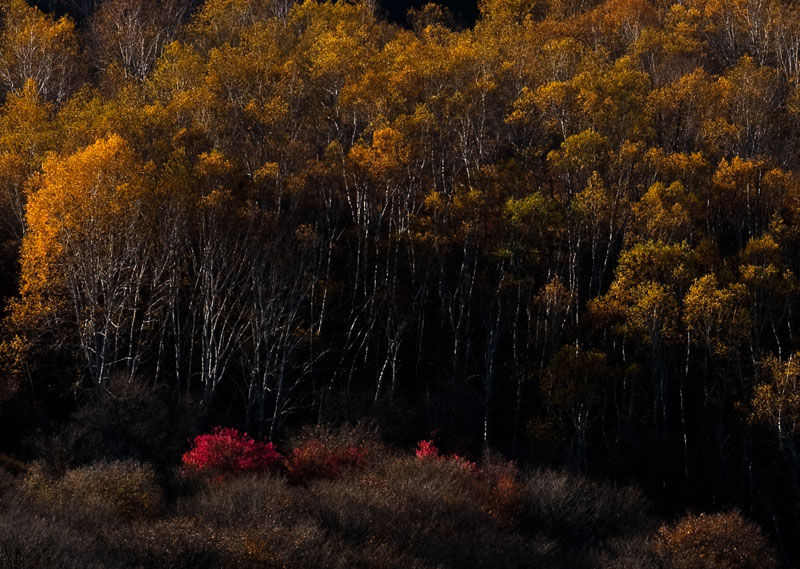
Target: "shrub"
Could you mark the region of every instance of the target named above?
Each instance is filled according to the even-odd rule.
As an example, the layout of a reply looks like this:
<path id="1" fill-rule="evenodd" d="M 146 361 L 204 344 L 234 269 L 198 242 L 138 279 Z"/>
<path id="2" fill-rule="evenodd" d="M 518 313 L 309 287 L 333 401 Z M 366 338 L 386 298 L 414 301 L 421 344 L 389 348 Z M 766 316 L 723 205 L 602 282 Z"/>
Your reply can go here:
<path id="1" fill-rule="evenodd" d="M 85 569 L 106 566 L 98 562 L 103 556 L 99 546 L 100 538 L 93 530 L 74 523 L 72 519 L 66 520 L 58 514 L 62 513 L 50 507 L 41 507 L 22 493 L 15 492 L 13 488 L 8 491 L 0 494 L 0 566 L 4 569 Z"/>
<path id="2" fill-rule="evenodd" d="M 547 556 L 537 541 L 512 531 L 488 514 L 479 500 L 479 489 L 485 485 L 476 475 L 450 460 L 420 460 L 410 457 L 401 457 L 386 462 L 360 475 L 334 481 L 320 481 L 310 487 L 315 499 L 307 506 L 322 529 L 336 542 L 355 545 L 373 558 L 382 561 L 358 566 L 390 566 L 387 560 L 401 554 L 409 566 L 434 567 L 504 567 L 544 566 Z"/>
<path id="3" fill-rule="evenodd" d="M 485 511 L 495 518 L 504 520 L 508 523 L 515 523 L 522 510 L 522 501 L 523 487 L 519 480 L 519 471 L 515 462 L 492 458 L 484 463 L 479 470 L 474 470 L 481 484 L 480 495 L 481 502 Z"/>
<path id="4" fill-rule="evenodd" d="M 216 484 L 203 487 L 179 502 L 178 507 L 179 514 L 188 518 L 202 519 L 217 527 L 248 527 L 275 526 L 292 523 L 301 513 L 303 508 L 298 498 L 297 488 L 291 487 L 283 476 L 271 475 L 245 475 L 230 478 L 225 484 Z"/>
<path id="5" fill-rule="evenodd" d="M 147 518 L 156 515 L 163 509 L 164 503 L 163 491 L 156 481 L 156 476 L 152 467 L 133 461 L 115 461 L 111 462 L 101 462 L 68 471 L 62 478 L 55 478 L 49 474 L 41 462 L 30 466 L 22 482 L 22 488 L 26 495 L 43 505 L 65 507 L 75 511 L 90 512 L 111 514 L 129 519 Z"/>
<path id="6" fill-rule="evenodd" d="M 43 504 L 51 504 L 55 502 L 59 495 L 56 481 L 51 475 L 43 462 L 35 462 L 29 466 L 22 480 L 21 488 L 26 495 L 36 501 Z"/>
<path id="7" fill-rule="evenodd" d="M 147 518 L 155 516 L 162 510 L 164 503 L 163 491 L 156 481 L 155 472 L 151 466 L 132 461 L 115 461 L 111 462 L 99 462 L 92 465 L 68 471 L 57 486 L 65 498 L 101 511 L 107 511 L 128 519 Z"/>
<path id="8" fill-rule="evenodd" d="M 0 466 L 0 496 L 12 490 L 16 483 L 14 476 L 5 469 Z"/>
<path id="9" fill-rule="evenodd" d="M 295 483 L 306 483 L 314 479 L 334 480 L 349 472 L 360 470 L 369 465 L 374 466 L 388 454 L 373 427 L 359 423 L 355 425 L 334 427 L 327 425 L 319 425 L 301 430 L 291 442 L 293 450 L 286 460 L 287 472 L 291 481 Z"/>
<path id="10" fill-rule="evenodd" d="M 27 467 L 24 463 L 10 456 L 4 454 L 0 454 L 0 472 L 8 472 L 9 474 L 16 475 L 26 471 Z"/>
<path id="11" fill-rule="evenodd" d="M 476 463 L 468 460 L 460 455 L 454 453 L 446 456 L 441 454 L 439 450 L 431 440 L 422 440 L 417 443 L 416 457 L 421 460 L 445 460 L 454 462 L 465 468 L 466 470 L 477 471 L 478 467 Z"/>
<path id="12" fill-rule="evenodd" d="M 7 569 L 50 569 L 56 567 L 67 569 L 86 567 L 86 544 L 81 542 L 80 536 L 72 528 L 66 527 L 42 516 L 31 516 L 19 511 L 13 512 L 6 510 L 0 516 L 0 567 Z"/>
<path id="13" fill-rule="evenodd" d="M 64 422 L 53 424 L 54 430 L 31 437 L 33 449 L 52 473 L 62 476 L 68 469 L 93 464 L 100 461 L 131 460 L 153 464 L 162 477 L 167 475 L 185 449 L 187 438 L 193 434 L 191 428 L 196 410 L 186 404 L 172 401 L 165 386 L 156 387 L 144 378 L 112 375 L 103 389 L 81 394 L 80 405 Z"/>
<path id="14" fill-rule="evenodd" d="M 214 569 L 227 566 L 224 562 L 227 537 L 216 532 L 194 519 L 172 518 L 167 520 L 159 520 L 154 523 L 133 528 L 134 531 L 117 545 L 119 559 L 134 567 L 151 568 L 160 567 L 174 569 Z M 240 566 L 232 562 L 231 566 Z"/>
<path id="15" fill-rule="evenodd" d="M 519 472 L 515 463 L 491 457 L 479 467 L 477 463 L 468 460 L 456 454 L 442 455 L 439 450 L 431 440 L 422 440 L 417 443 L 416 458 L 421 461 L 446 462 L 475 475 L 474 489 L 478 502 L 485 511 L 496 518 L 501 518 L 512 524 L 521 510 L 521 501 L 522 487 L 518 480 Z"/>
<path id="16" fill-rule="evenodd" d="M 320 440 L 313 439 L 305 442 L 302 446 L 294 448 L 286 463 L 287 471 L 290 479 L 294 482 L 305 482 L 312 479 L 322 479 L 333 480 L 339 477 L 348 470 L 359 469 L 366 465 L 368 454 L 367 450 L 354 446 L 349 446 L 337 448 L 331 448 Z"/>
<path id="17" fill-rule="evenodd" d="M 283 456 L 275 450 L 273 443 L 258 442 L 244 434 L 240 434 L 236 429 L 217 427 L 212 433 L 197 436 L 191 449 L 182 456 L 184 473 L 210 476 L 220 480 L 230 475 L 245 472 L 265 472 L 277 470 L 282 463 Z"/>
<path id="18" fill-rule="evenodd" d="M 436 459 L 442 458 L 441 457 L 439 450 L 431 440 L 422 440 L 417 443 L 416 457 L 421 460 Z"/>
<path id="19" fill-rule="evenodd" d="M 596 481 L 584 476 L 547 469 L 542 469 L 528 474 L 522 482 L 521 497 L 520 526 L 523 531 L 547 535 L 557 542 L 566 556 L 581 558 L 593 550 L 605 547 L 614 540 L 647 534 L 655 531 L 656 527 L 650 515 L 650 506 L 640 491 L 631 487 L 618 488 Z"/>
<path id="20" fill-rule="evenodd" d="M 758 527 L 744 518 L 737 511 L 724 513 L 684 517 L 674 525 L 661 527 L 658 532 L 657 552 L 667 567 L 678 569 L 767 569 L 777 567 L 775 553 Z"/>
<path id="21" fill-rule="evenodd" d="M 649 535 L 643 534 L 631 534 L 609 540 L 603 544 L 603 547 L 593 551 L 593 555 L 589 559 L 589 566 L 599 569 L 665 569 L 655 552 Z"/>

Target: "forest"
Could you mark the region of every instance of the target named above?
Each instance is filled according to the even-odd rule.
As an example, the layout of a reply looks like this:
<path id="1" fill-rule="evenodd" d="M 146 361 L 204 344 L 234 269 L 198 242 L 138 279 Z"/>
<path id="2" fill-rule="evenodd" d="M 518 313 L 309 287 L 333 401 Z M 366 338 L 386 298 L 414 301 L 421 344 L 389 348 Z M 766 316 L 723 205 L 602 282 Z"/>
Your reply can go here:
<path id="1" fill-rule="evenodd" d="M 0 490 L 0 567 L 165 567 L 250 567 L 528 567 L 767 567 L 800 564 L 800 291 L 800 4 L 792 0 L 480 0 L 476 20 L 433 3 L 411 9 L 399 20 L 376 0 L 56 0 L 36 3 L 0 0 Z M 187 476 L 186 456 L 194 443 L 225 433 L 226 449 L 283 453 L 280 465 L 263 454 Z M 75 504 L 114 502 L 112 480 L 128 480 L 139 502 L 114 512 L 74 514 Z M 391 510 L 390 488 L 405 499 L 396 519 L 372 536 L 355 513 Z M 753 562 L 696 552 L 726 540 L 751 546 Z M 106 528 L 120 514 L 131 531 L 89 538 L 72 533 L 81 524 Z M 414 528 L 414 500 L 442 516 L 442 530 Z M 272 512 L 272 525 L 230 534 L 259 504 Z M 79 551 L 126 550 L 140 551 L 125 563 Z M 314 475 L 294 475 L 308 453 L 322 464 Z M 716 535 L 691 551 L 678 535 Z M 204 525 L 228 528 L 196 548 Z M 169 553 L 154 538 L 162 532 L 177 537 Z M 46 512 L 55 509 L 67 516 L 48 529 Z M 398 525 L 413 547 L 396 549 Z M 131 508 L 152 517 L 128 521 Z M 481 535 L 469 554 L 459 549 Z"/>

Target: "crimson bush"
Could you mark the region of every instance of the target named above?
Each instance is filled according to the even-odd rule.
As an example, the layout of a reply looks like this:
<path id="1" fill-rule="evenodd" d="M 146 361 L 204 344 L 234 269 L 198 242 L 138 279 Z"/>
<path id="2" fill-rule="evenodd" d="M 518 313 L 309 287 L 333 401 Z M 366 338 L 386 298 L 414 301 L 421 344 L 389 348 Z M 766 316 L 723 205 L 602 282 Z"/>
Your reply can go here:
<path id="1" fill-rule="evenodd" d="M 442 455 L 439 450 L 435 445 L 432 440 L 422 440 L 417 443 L 416 457 L 421 460 L 446 460 L 455 462 L 462 466 L 466 469 L 472 471 L 478 471 L 478 464 L 463 457 L 454 453 L 450 455 Z"/>
<path id="2" fill-rule="evenodd" d="M 439 450 L 432 441 L 428 440 L 422 440 L 417 443 L 416 455 L 418 459 L 436 459 L 441 458 Z"/>
<path id="3" fill-rule="evenodd" d="M 200 435 L 195 438 L 192 448 L 182 456 L 184 473 L 191 474 L 211 475 L 221 479 L 229 475 L 245 472 L 264 472 L 277 470 L 282 465 L 283 456 L 275 450 L 273 443 L 258 442 L 233 428 L 216 427 L 211 434 Z"/>

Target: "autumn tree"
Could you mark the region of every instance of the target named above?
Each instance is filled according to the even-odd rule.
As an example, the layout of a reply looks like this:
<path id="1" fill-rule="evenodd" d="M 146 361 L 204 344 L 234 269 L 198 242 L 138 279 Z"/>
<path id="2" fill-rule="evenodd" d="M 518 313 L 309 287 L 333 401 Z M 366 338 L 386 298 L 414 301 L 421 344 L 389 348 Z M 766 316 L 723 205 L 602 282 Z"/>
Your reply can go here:
<path id="1" fill-rule="evenodd" d="M 246 328 L 241 340 L 240 356 L 248 376 L 246 383 L 246 422 L 254 422 L 271 440 L 275 437 L 288 415 L 304 399 L 306 384 L 321 354 L 315 353 L 316 343 L 313 326 L 309 324 L 312 316 L 310 298 L 316 282 L 314 274 L 314 248 L 318 246 L 318 237 L 311 226 L 302 224 L 296 227 L 277 218 L 272 212 L 247 211 L 250 222 L 260 226 L 255 233 L 259 238 L 259 246 L 253 253 L 244 284 L 245 296 L 242 309 L 245 315 Z"/>
<path id="2" fill-rule="evenodd" d="M 126 77 L 142 79 L 148 76 L 165 47 L 171 40 L 188 7 L 184 0 L 174 0 L 166 2 L 154 2 L 150 0 L 139 0 L 132 2 L 117 0 L 105 0 L 93 13 L 90 26 L 91 30 L 91 38 L 98 63 L 101 68 L 108 69 L 112 65 L 118 66 Z"/>
<path id="3" fill-rule="evenodd" d="M 674 243 L 684 241 L 690 242 L 697 231 L 695 225 L 700 209 L 700 205 L 696 196 L 688 192 L 680 182 L 675 182 L 667 186 L 661 183 L 657 183 L 650 187 L 643 197 L 631 207 L 632 220 L 626 236 L 627 240 L 632 243 L 639 241 L 655 240 L 667 243 Z"/>
<path id="4" fill-rule="evenodd" d="M 43 99 L 39 93 L 35 82 L 31 78 L 20 93 L 9 94 L 0 112 L 0 194 L 0 201 L 4 213 L 1 219 L 3 240 L 20 240 L 26 230 L 24 221 L 26 198 L 24 188 L 29 177 L 38 170 L 46 152 L 53 150 L 56 145 L 56 131 L 53 121 L 53 107 Z"/>
<path id="5" fill-rule="evenodd" d="M 789 326 L 788 315 L 792 310 L 797 280 L 794 274 L 785 265 L 785 261 L 779 246 L 772 235 L 767 234 L 751 239 L 740 253 L 738 269 L 740 275 L 739 280 L 746 287 L 751 326 L 751 339 L 750 354 L 754 364 L 760 357 L 762 348 L 770 346 L 782 357 L 785 336 L 784 327 Z"/>
<path id="6" fill-rule="evenodd" d="M 105 384 L 114 369 L 120 368 L 133 375 L 152 349 L 150 324 L 159 304 L 159 295 L 151 287 L 154 241 L 147 224 L 155 221 L 153 195 L 142 164 L 124 140 L 112 135 L 68 157 L 52 155 L 44 162 L 42 174 L 32 183 L 26 218 L 28 229 L 22 247 L 21 300 L 13 306 L 11 322 L 23 331 L 48 326 L 58 330 L 79 348 L 89 376 L 96 385 Z"/>
<path id="7" fill-rule="evenodd" d="M 23 0 L 6 0 L 0 6 L 0 17 L 2 24 L 0 35 L 0 80 L 6 92 L 20 93 L 28 80 L 33 80 L 40 94 L 49 101 L 62 104 L 80 82 L 84 65 L 81 61 L 79 44 L 73 22 L 66 17 L 55 18 L 27 5 Z"/>
<path id="8" fill-rule="evenodd" d="M 592 301 L 589 307 L 596 318 L 611 319 L 604 325 L 616 325 L 616 329 L 623 334 L 649 346 L 652 384 L 653 426 L 664 428 L 669 415 L 669 402 L 670 396 L 668 384 L 672 374 L 669 369 L 670 364 L 674 365 L 674 346 L 680 343 L 683 335 L 680 317 L 681 302 L 696 274 L 700 263 L 697 252 L 692 250 L 685 242 L 670 244 L 657 241 L 646 241 L 635 245 L 622 252 L 615 274 L 615 279 L 606 294 Z"/>
<path id="9" fill-rule="evenodd" d="M 651 91 L 648 95 L 647 106 L 652 118 L 657 142 L 665 152 L 686 152 L 696 151 L 702 136 L 706 110 L 709 101 L 710 78 L 702 68 L 697 68 L 658 88 Z"/>
<path id="10" fill-rule="evenodd" d="M 643 29 L 631 46 L 632 54 L 640 63 L 642 69 L 649 74 L 655 88 L 660 88 L 674 82 L 683 76 L 698 68 L 698 64 L 702 64 L 706 56 L 700 30 L 702 19 L 700 11 L 680 3 L 673 3 L 663 18 L 663 25 L 650 26 Z"/>
<path id="11" fill-rule="evenodd" d="M 795 492 L 800 482 L 800 462 L 796 442 L 800 418 L 800 386 L 798 382 L 800 371 L 797 354 L 791 354 L 784 362 L 773 356 L 767 356 L 761 363 L 762 381 L 755 386 L 751 401 L 752 410 L 751 419 L 773 431 L 776 437 L 781 451 L 790 466 Z"/>
<path id="12" fill-rule="evenodd" d="M 683 318 L 688 331 L 698 343 L 704 346 L 708 357 L 714 361 L 722 360 L 733 357 L 741 348 L 742 343 L 746 341 L 745 333 L 750 325 L 748 316 L 745 312 L 746 308 L 746 293 L 741 283 L 733 283 L 723 286 L 714 274 L 707 274 L 693 282 L 684 299 L 684 311 Z"/>
<path id="13" fill-rule="evenodd" d="M 731 68 L 711 85 L 709 94 L 714 103 L 703 124 L 703 139 L 709 150 L 718 156 L 730 158 L 735 155 L 745 158 L 760 157 L 773 149 L 769 146 L 773 140 L 770 134 L 780 116 L 780 110 L 785 88 L 775 70 L 765 65 L 759 66 L 751 56 L 744 56 Z"/>

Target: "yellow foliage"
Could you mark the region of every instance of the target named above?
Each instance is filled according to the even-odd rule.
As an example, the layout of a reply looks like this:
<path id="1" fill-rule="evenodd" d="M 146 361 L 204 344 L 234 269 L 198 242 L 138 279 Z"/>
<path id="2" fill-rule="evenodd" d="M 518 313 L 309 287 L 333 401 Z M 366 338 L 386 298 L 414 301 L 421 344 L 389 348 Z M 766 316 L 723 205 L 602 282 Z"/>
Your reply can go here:
<path id="1" fill-rule="evenodd" d="M 606 137 L 594 130 L 590 129 L 568 137 L 562 144 L 560 150 L 551 151 L 547 157 L 548 163 L 559 170 L 575 172 L 579 171 L 590 172 L 599 168 L 601 164 L 608 160 L 609 142 Z"/>
<path id="2" fill-rule="evenodd" d="M 569 345 L 562 347 L 554 356 L 548 366 L 541 383 L 542 390 L 547 396 L 549 403 L 557 407 L 572 407 L 589 406 L 596 403 L 608 389 L 607 382 L 611 376 L 606 356 L 603 352 Z"/>
<path id="3" fill-rule="evenodd" d="M 157 482 L 152 467 L 132 461 L 115 461 L 113 462 L 100 462 L 84 467 L 68 470 L 62 478 L 56 478 L 48 474 L 40 463 L 33 464 L 25 475 L 22 486 L 26 493 L 36 500 L 50 506 L 74 507 L 75 505 L 112 513 L 128 520 L 152 518 L 162 510 L 164 497 L 163 492 Z"/>
<path id="4" fill-rule="evenodd" d="M 272 15 L 271 8 L 272 1 L 266 0 L 210 0 L 203 3 L 201 8 L 195 16 L 189 26 L 189 37 L 206 50 L 226 44 L 237 45 L 241 40 L 243 32 L 256 22 Z"/>
<path id="5" fill-rule="evenodd" d="M 633 226 L 625 238 L 631 242 L 638 239 L 649 240 L 658 240 L 666 243 L 683 241 L 690 238 L 692 230 L 692 215 L 697 209 L 699 205 L 695 196 L 687 193 L 681 182 L 676 182 L 667 187 L 659 182 L 650 187 L 641 200 L 633 205 L 631 209 L 633 220 Z"/>
<path id="6" fill-rule="evenodd" d="M 181 94 L 200 86 L 204 75 L 204 62 L 202 57 L 189 45 L 176 41 L 165 46 L 163 54 L 159 59 L 156 67 L 149 80 L 149 85 L 162 101 L 169 101 Z"/>
<path id="7" fill-rule="evenodd" d="M 589 302 L 589 310 L 598 317 L 621 323 L 620 331 L 634 337 L 640 337 L 647 342 L 658 340 L 674 341 L 680 338 L 680 307 L 682 296 L 692 283 L 699 268 L 698 254 L 684 242 L 670 245 L 654 240 L 636 244 L 622 252 L 615 274 L 615 279 L 607 293 Z"/>
<path id="8" fill-rule="evenodd" d="M 56 19 L 27 4 L 24 0 L 3 0 L 0 6 L 3 24 L 0 34 L 0 81 L 12 92 L 21 92 L 32 79 L 43 98 L 60 103 L 66 99 L 74 84 L 78 83 L 82 72 L 79 60 L 79 45 L 73 22 L 66 17 Z"/>
<path id="9" fill-rule="evenodd" d="M 53 295 L 57 298 L 66 282 L 70 263 L 64 258 L 79 254 L 87 254 L 87 248 L 96 247 L 119 232 L 120 227 L 134 222 L 138 204 L 144 197 L 144 183 L 140 174 L 142 167 L 125 141 L 118 136 L 112 135 L 69 157 L 51 155 L 43 164 L 42 173 L 34 178 L 28 187 L 29 195 L 26 217 L 28 231 L 23 241 L 21 257 L 21 287 L 22 303 L 17 306 L 17 310 L 30 311 L 48 310 Z M 112 255 L 113 250 L 97 254 Z"/>
<path id="10" fill-rule="evenodd" d="M 278 178 L 280 172 L 279 165 L 274 162 L 267 162 L 254 174 L 254 178 L 256 181 L 273 180 Z"/>
<path id="11" fill-rule="evenodd" d="M 655 550 L 664 565 L 676 569 L 718 569 L 735 567 L 739 569 L 774 569 L 779 567 L 776 553 L 759 528 L 736 511 L 711 514 L 689 515 L 682 518 L 672 525 L 659 527 Z"/>
<path id="12" fill-rule="evenodd" d="M 743 341 L 750 327 L 749 315 L 745 307 L 746 291 L 743 285 L 735 283 L 722 288 L 714 274 L 708 274 L 696 280 L 689 289 L 683 301 L 684 307 L 683 320 L 688 330 L 707 347 L 710 352 L 720 357 L 725 357 L 738 348 L 738 343 Z"/>
<path id="13" fill-rule="evenodd" d="M 216 148 L 208 152 L 202 153 L 198 158 L 198 163 L 196 167 L 196 172 L 199 177 L 214 181 L 218 184 L 229 176 L 233 171 L 233 165 L 223 152 Z"/>
<path id="14" fill-rule="evenodd" d="M 789 356 L 788 360 L 782 361 L 774 356 L 767 356 L 761 363 L 764 380 L 755 387 L 751 402 L 752 411 L 751 416 L 752 421 L 764 424 L 775 430 L 779 439 L 791 439 L 797 432 L 800 425 L 800 352 Z"/>

